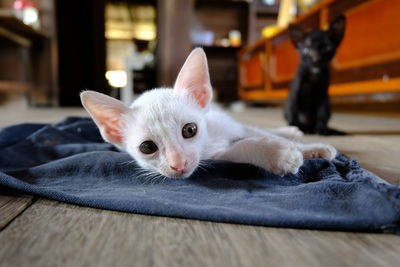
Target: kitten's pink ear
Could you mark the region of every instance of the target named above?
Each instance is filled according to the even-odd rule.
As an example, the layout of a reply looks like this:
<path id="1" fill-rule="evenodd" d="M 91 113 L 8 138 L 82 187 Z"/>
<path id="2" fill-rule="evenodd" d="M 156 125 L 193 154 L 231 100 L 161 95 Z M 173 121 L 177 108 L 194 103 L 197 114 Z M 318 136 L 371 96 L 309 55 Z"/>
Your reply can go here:
<path id="1" fill-rule="evenodd" d="M 186 60 L 178 76 L 175 84 L 174 89 L 180 91 L 188 90 L 189 95 L 193 97 L 201 108 L 206 108 L 211 101 L 212 97 L 212 89 L 210 81 L 207 60 L 206 56 L 202 48 L 195 48 L 191 53 Z"/>
<path id="2" fill-rule="evenodd" d="M 106 141 L 117 145 L 121 145 L 123 140 L 122 130 L 123 126 L 123 115 L 130 110 L 122 102 L 106 95 L 97 92 L 91 91 L 85 91 L 80 94 L 82 104 L 91 116 L 99 128 L 100 132 L 102 136 Z"/>

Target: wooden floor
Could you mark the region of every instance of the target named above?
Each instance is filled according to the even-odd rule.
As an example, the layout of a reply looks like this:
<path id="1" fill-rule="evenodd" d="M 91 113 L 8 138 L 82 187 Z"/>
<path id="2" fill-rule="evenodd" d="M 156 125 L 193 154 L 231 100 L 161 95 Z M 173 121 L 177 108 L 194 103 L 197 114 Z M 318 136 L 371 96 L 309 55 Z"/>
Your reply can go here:
<path id="1" fill-rule="evenodd" d="M 388 266 L 400 266 L 400 237 L 392 235 L 361 233 L 319 231 L 249 226 L 140 215 L 87 208 L 11 192 L 5 188 L 0 188 L 0 266 L 192 266 Z M 344 137 L 323 137 L 307 136 L 305 140 L 331 143 L 344 153 L 359 160 L 362 166 L 392 183 L 400 183 L 400 118 L 394 118 L 341 114 L 335 114 L 331 122 L 332 126 L 353 133 Z M 29 109 L 20 101 L 5 106 L 0 106 L 0 126 L 23 122 L 55 122 L 68 115 L 86 115 L 82 109 Z M 262 109 L 258 108 L 232 113 L 241 121 L 264 127 L 276 127 L 284 125 L 280 109 Z"/>

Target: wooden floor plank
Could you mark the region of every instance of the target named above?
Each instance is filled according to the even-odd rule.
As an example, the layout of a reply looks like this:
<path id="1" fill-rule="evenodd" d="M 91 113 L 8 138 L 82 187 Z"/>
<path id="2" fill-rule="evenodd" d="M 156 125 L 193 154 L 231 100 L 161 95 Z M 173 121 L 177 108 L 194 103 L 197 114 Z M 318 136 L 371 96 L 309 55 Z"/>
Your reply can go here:
<path id="1" fill-rule="evenodd" d="M 48 200 L 39 200 L 0 233 L 0 243 L 7 246 L 0 246 L 0 262 L 6 266 L 192 266 L 335 266 L 397 266 L 400 261 L 400 238 L 392 235 L 352 233 L 271 228 L 207 222 L 121 213 L 75 206 Z"/>
<path id="2" fill-rule="evenodd" d="M 33 196 L 19 194 L 4 187 L 0 187 L 0 231 L 16 217 L 28 207 L 32 204 Z"/>

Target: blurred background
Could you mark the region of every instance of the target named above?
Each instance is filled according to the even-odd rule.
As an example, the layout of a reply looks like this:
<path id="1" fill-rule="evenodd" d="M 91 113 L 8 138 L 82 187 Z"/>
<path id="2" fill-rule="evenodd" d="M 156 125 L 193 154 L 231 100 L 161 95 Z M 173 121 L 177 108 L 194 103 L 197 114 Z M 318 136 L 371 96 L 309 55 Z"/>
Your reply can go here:
<path id="1" fill-rule="evenodd" d="M 266 105 L 281 105 L 287 95 L 287 89 L 294 75 L 299 58 L 289 39 L 287 29 L 288 23 L 295 23 L 305 29 L 325 28 L 340 12 L 347 16 L 347 25 L 345 37 L 332 64 L 332 85 L 330 89 L 334 108 L 399 112 L 400 70 L 400 21 L 396 16 L 400 13 L 400 1 L 396 0 L 298 0 L 129 0 L 123 1 L 101 0 L 68 1 L 56 0 L 0 0 L 0 100 L 2 104 L 22 96 L 27 99 L 27 105 L 34 107 L 49 106 L 53 107 L 80 106 L 79 93 L 86 89 L 99 91 L 121 99 L 128 104 L 135 95 L 154 87 L 172 86 L 178 72 L 186 57 L 193 48 L 203 46 L 208 56 L 212 81 L 217 101 L 228 105 L 239 102 Z"/>

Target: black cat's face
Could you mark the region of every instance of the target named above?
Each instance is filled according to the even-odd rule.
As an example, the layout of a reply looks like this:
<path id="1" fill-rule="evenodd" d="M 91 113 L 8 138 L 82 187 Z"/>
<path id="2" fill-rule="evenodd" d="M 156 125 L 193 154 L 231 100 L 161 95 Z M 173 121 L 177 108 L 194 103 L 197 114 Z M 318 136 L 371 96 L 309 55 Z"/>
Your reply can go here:
<path id="1" fill-rule="evenodd" d="M 318 31 L 313 31 L 313 32 L 306 34 L 303 41 L 298 44 L 297 48 L 300 54 L 302 61 L 308 64 L 316 66 L 324 65 L 328 64 L 333 57 L 335 53 L 337 46 L 329 37 L 328 32 Z"/>
<path id="2" fill-rule="evenodd" d="M 331 23 L 327 31 L 316 30 L 306 33 L 299 28 L 295 25 L 290 25 L 289 30 L 290 36 L 293 43 L 299 51 L 301 57 L 301 61 L 311 66 L 322 66 L 328 64 L 335 54 L 336 49 L 339 45 L 342 39 L 344 34 L 345 22 L 345 17 L 342 15 L 340 15 Z"/>

